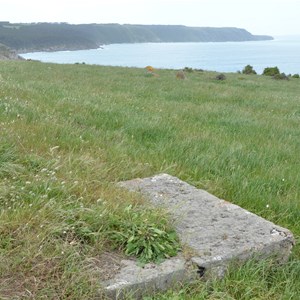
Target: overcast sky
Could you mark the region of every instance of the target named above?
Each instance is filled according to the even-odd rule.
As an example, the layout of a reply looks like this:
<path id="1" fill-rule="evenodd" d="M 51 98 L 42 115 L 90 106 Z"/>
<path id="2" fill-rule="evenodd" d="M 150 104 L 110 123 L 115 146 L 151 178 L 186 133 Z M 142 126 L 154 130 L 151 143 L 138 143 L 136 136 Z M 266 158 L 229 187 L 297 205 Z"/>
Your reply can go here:
<path id="1" fill-rule="evenodd" d="M 0 0 L 0 21 L 21 22 L 66 22 L 75 24 L 82 23 L 159 24 L 177 24 L 191 26 L 230 27 L 237 27 L 244 28 L 254 34 L 287 35 L 300 35 L 300 0 Z"/>

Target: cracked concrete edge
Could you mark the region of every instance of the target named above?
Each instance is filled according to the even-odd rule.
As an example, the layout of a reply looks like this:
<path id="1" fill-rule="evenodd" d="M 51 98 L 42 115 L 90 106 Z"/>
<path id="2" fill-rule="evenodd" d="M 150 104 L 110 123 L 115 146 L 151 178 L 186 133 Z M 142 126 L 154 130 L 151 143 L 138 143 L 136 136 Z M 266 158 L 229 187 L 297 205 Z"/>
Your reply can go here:
<path id="1" fill-rule="evenodd" d="M 143 267 L 138 266 L 136 261 L 123 261 L 126 265 L 117 275 L 115 278 L 106 282 L 102 283 L 103 289 L 108 298 L 117 300 L 122 299 L 126 299 L 129 297 L 136 299 L 140 299 L 144 296 L 160 291 L 164 291 L 180 283 L 189 282 L 197 277 L 197 268 L 193 266 L 182 257 L 177 256 L 166 260 L 160 264 L 147 264 Z"/>
<path id="2" fill-rule="evenodd" d="M 204 260 L 200 257 L 193 257 L 190 259 L 185 259 L 182 257 L 176 257 L 168 259 L 158 265 L 152 264 L 148 264 L 143 267 L 138 266 L 137 262 L 133 261 L 122 261 L 125 265 L 114 279 L 107 281 L 102 284 L 105 295 L 110 299 L 116 300 L 131 299 L 142 299 L 143 296 L 165 291 L 175 286 L 195 280 L 199 279 L 208 280 L 224 277 L 229 268 L 232 263 L 236 263 L 240 265 L 251 259 L 257 261 L 268 258 L 280 263 L 285 262 L 288 258 L 290 252 L 293 245 L 292 243 L 286 243 L 284 246 L 285 251 L 282 251 L 282 243 L 277 243 L 271 245 L 268 249 L 264 248 L 259 251 L 254 255 L 247 251 L 240 253 L 233 257 L 229 256 L 221 257 L 216 257 L 210 260 Z"/>
<path id="3" fill-rule="evenodd" d="M 196 266 L 200 270 L 202 270 L 202 279 L 209 280 L 215 278 L 220 278 L 224 277 L 229 268 L 233 264 L 241 265 L 249 261 L 259 261 L 268 259 L 273 261 L 278 264 L 282 264 L 287 262 L 290 254 L 294 245 L 294 239 L 293 238 L 280 241 L 274 242 L 267 247 L 266 246 L 250 251 L 242 251 L 233 255 L 213 257 L 211 260 L 205 260 L 200 257 L 191 257 L 191 263 Z"/>
<path id="4" fill-rule="evenodd" d="M 252 249 L 238 253 L 233 256 L 232 255 L 219 257 L 214 257 L 208 260 L 197 256 L 187 259 L 181 256 L 174 257 L 166 260 L 160 264 L 147 264 L 143 267 L 139 266 L 136 261 L 128 260 L 121 261 L 124 266 L 114 279 L 107 281 L 102 284 L 105 295 L 110 299 L 118 300 L 131 298 L 136 299 L 142 299 L 143 296 L 164 291 L 182 283 L 190 282 L 197 279 L 209 280 L 215 278 L 223 278 L 232 263 L 242 264 L 251 259 L 256 261 L 268 258 L 280 263 L 286 262 L 288 258 L 294 243 L 293 237 L 291 235 L 288 239 L 275 241 L 267 247 L 256 247 L 254 256 Z"/>

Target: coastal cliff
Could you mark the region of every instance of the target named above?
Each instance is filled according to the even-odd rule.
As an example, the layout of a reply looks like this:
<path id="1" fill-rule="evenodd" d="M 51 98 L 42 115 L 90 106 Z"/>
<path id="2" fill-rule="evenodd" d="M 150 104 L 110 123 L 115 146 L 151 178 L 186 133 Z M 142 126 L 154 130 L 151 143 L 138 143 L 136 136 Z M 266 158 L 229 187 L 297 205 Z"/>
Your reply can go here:
<path id="1" fill-rule="evenodd" d="M 270 36 L 261 36 L 253 35 L 245 29 L 230 27 L 215 28 L 213 27 L 190 27 L 179 25 L 152 25 L 88 24 L 75 25 L 64 23 L 43 23 L 15 24 L 7 22 L 0 22 L 0 43 L 4 44 L 20 53 L 35 51 L 79 50 L 84 49 L 93 49 L 105 44 L 121 43 L 170 42 L 231 42 L 266 40 L 274 39 Z"/>
<path id="2" fill-rule="evenodd" d="M 23 58 L 18 55 L 14 50 L 12 50 L 6 46 L 2 44 L 0 44 L 0 60 L 23 60 Z"/>

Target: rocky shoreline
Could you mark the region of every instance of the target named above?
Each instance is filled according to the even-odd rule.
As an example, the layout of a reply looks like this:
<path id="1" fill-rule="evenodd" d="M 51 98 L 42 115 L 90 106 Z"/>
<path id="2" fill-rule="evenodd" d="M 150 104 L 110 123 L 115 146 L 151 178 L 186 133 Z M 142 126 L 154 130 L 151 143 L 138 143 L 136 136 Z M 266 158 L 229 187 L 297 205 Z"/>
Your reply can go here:
<path id="1" fill-rule="evenodd" d="M 91 47 L 83 45 L 81 46 L 75 46 L 73 47 L 61 45 L 53 45 L 55 46 L 40 48 L 29 48 L 19 49 L 15 52 L 19 54 L 19 55 L 34 52 L 47 52 L 66 51 L 72 51 L 83 50 L 96 49 L 100 47 L 96 46 Z"/>

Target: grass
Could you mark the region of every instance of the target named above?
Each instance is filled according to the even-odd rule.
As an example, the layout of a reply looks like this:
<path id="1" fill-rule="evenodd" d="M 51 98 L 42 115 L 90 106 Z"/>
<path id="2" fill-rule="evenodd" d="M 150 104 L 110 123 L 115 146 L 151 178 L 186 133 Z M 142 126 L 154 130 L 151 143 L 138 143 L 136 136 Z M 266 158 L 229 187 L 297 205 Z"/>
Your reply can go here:
<path id="1" fill-rule="evenodd" d="M 129 206 L 132 213 L 133 225 L 143 224 L 144 215 L 139 213 L 144 202 L 137 196 L 117 188 L 115 183 L 122 180 L 149 176 L 163 172 L 168 173 L 290 229 L 298 241 L 300 233 L 300 214 L 299 203 L 300 189 L 299 162 L 300 144 L 300 90 L 299 79 L 293 78 L 289 81 L 276 81 L 268 77 L 252 75 L 226 74 L 226 81 L 216 81 L 214 72 L 193 72 L 188 74 L 186 80 L 177 80 L 174 70 L 155 70 L 159 77 L 149 77 L 144 69 L 75 65 L 62 65 L 9 61 L 0 64 L 0 299 L 91 299 L 99 288 L 101 254 L 127 248 L 117 234 L 113 240 L 111 232 L 122 232 L 122 219 L 127 217 Z M 253 263 L 233 268 L 223 280 L 209 283 L 195 283 L 158 296 L 154 299 L 297 299 L 300 293 L 299 268 L 300 249 L 297 244 L 287 265 L 276 267 L 269 262 Z M 165 213 L 147 208 L 150 229 L 155 225 L 151 220 L 162 219 L 156 226 L 163 232 L 172 232 Z"/>

